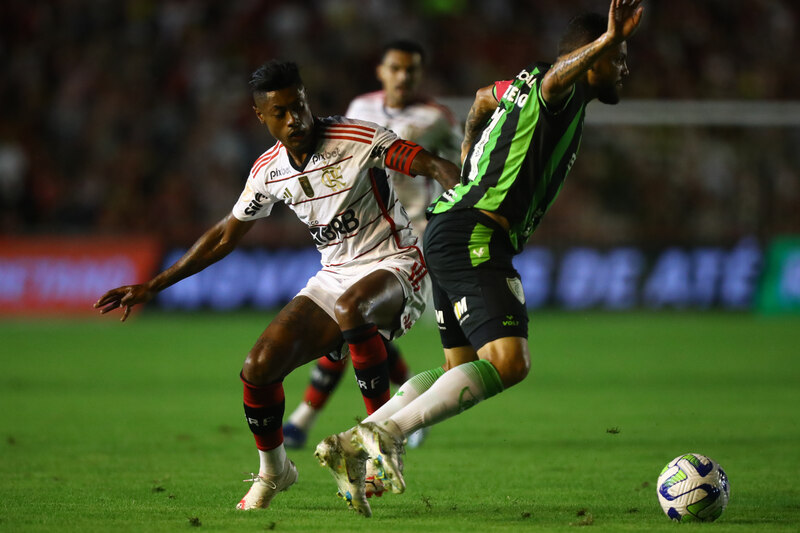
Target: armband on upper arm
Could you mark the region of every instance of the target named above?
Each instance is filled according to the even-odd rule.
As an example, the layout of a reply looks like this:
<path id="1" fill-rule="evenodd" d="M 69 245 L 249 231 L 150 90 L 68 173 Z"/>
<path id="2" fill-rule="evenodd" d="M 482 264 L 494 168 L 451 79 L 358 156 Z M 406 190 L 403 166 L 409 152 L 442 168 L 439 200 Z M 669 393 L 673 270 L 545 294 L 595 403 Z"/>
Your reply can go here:
<path id="1" fill-rule="evenodd" d="M 398 139 L 387 149 L 384 161 L 386 168 L 400 172 L 407 175 L 413 175 L 411 172 L 411 166 L 414 159 L 419 152 L 423 150 L 422 146 L 410 141 Z"/>

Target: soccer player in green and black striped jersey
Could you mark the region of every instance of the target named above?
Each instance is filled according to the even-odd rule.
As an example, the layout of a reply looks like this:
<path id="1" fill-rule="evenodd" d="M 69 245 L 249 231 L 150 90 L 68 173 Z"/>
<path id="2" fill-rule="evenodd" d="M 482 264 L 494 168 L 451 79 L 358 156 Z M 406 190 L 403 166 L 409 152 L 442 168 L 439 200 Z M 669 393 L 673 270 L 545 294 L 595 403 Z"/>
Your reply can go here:
<path id="1" fill-rule="evenodd" d="M 573 18 L 559 45 L 559 56 L 554 64 L 532 63 L 509 82 L 498 82 L 479 90 L 468 116 L 462 154 L 464 164 L 460 184 L 442 194 L 429 208 L 429 223 L 424 235 L 424 256 L 434 283 L 434 304 L 446 361 L 445 366 L 419 374 L 404 384 L 393 398 L 348 433 L 372 457 L 379 457 L 386 475 L 383 483 L 396 493 L 404 489 L 400 458 L 403 438 L 416 430 L 449 418 L 523 380 L 529 372 L 530 358 L 527 337 L 527 312 L 521 283 L 511 258 L 519 253 L 557 195 L 578 153 L 587 102 L 596 98 L 605 103 L 617 104 L 623 79 L 628 75 L 626 41 L 639 26 L 643 11 L 642 0 L 611 0 L 608 17 L 592 13 Z"/>

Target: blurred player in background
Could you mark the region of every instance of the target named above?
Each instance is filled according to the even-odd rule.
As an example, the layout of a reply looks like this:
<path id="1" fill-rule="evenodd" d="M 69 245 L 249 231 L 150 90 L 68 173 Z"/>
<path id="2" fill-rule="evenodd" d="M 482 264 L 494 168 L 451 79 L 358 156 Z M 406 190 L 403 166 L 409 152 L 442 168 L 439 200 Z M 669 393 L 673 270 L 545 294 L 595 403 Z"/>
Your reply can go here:
<path id="1" fill-rule="evenodd" d="M 250 80 L 256 116 L 278 142 L 255 161 L 244 189 L 230 214 L 205 233 L 179 261 L 146 283 L 111 289 L 94 304 L 103 314 L 122 306 L 123 322 L 134 305 L 150 301 L 158 292 L 222 259 L 235 248 L 257 219 L 268 215 L 276 202 L 284 202 L 307 225 L 321 255 L 322 268 L 308 283 L 270 322 L 246 358 L 241 372 L 245 416 L 259 450 L 260 466 L 245 497 L 236 506 L 240 509 L 266 508 L 277 493 L 290 487 L 299 476 L 293 462 L 287 458 L 283 443 L 282 425 L 285 403 L 282 381 L 294 369 L 347 342 L 368 414 L 389 399 L 389 378 L 383 339 L 403 335 L 425 308 L 425 286 L 430 281 L 404 209 L 398 203 L 385 170 L 431 176 L 449 187 L 458 183 L 458 167 L 374 124 L 338 117 L 313 117 L 298 69 L 295 63 L 272 61 L 255 70 Z M 341 494 L 346 498 L 366 501 L 363 494 Z"/>
<path id="2" fill-rule="evenodd" d="M 351 102 L 346 113 L 347 117 L 373 122 L 394 131 L 401 138 L 415 142 L 430 152 L 452 161 L 458 161 L 461 133 L 450 110 L 431 99 L 420 95 L 418 91 L 422 78 L 425 59 L 424 49 L 418 43 L 407 40 L 394 40 L 383 47 L 381 61 L 376 68 L 376 75 L 383 88 L 377 91 L 358 96 Z M 328 357 L 321 357 L 313 371 L 302 401 L 289 417 L 283 429 L 285 446 L 289 448 L 302 448 L 318 415 L 339 383 L 347 365 L 347 357 L 335 361 Z M 425 211 L 429 205 L 443 190 L 435 180 L 424 176 L 410 177 L 401 173 L 389 170 L 395 193 L 411 219 L 413 232 L 421 238 L 427 222 Z M 387 348 L 391 381 L 399 386 L 410 377 L 408 367 L 395 345 L 387 341 Z M 408 437 L 408 446 L 413 448 L 420 445 L 427 431 L 424 427 Z"/>
<path id="3" fill-rule="evenodd" d="M 384 486 L 398 494 L 406 488 L 402 472 L 403 439 L 417 429 L 445 420 L 522 381 L 529 373 L 528 318 L 521 281 L 512 264 L 512 257 L 519 253 L 558 193 L 577 155 L 587 103 L 595 98 L 606 104 L 617 104 L 623 79 L 628 76 L 626 39 L 638 28 L 643 10 L 640 0 L 611 0 L 608 18 L 594 13 L 573 18 L 559 45 L 559 56 L 554 64 L 531 63 L 511 81 L 497 82 L 478 91 L 467 120 L 461 185 L 445 192 L 429 210 L 431 217 L 424 236 L 425 260 L 431 272 L 436 315 L 446 359 L 445 370 L 438 368 L 419 374 L 400 387 L 391 400 L 356 427 L 323 440 L 317 447 L 318 455 L 338 446 L 349 469 L 355 473 L 367 454 L 379 468 Z M 350 483 L 355 487 L 364 481 L 354 479 Z"/>

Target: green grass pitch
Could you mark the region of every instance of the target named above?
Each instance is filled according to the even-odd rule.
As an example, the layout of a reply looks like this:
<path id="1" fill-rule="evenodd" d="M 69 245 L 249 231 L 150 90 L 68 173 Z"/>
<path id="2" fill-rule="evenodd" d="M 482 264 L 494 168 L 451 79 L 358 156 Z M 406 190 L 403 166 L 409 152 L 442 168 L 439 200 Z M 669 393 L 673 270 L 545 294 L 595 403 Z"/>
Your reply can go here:
<path id="1" fill-rule="evenodd" d="M 312 458 L 313 445 L 328 434 L 348 427 L 365 412 L 350 371 L 313 431 L 307 450 L 289 452 L 301 473 L 297 484 L 274 500 L 270 510 L 242 513 L 233 508 L 249 486 L 241 481 L 259 465 L 252 438 L 244 422 L 238 373 L 244 356 L 270 317 L 264 313 L 172 314 L 149 311 L 121 325 L 113 316 L 95 320 L 24 321 L 5 319 L 0 325 L 0 531 L 471 531 L 576 530 L 631 531 L 797 531 L 800 514 L 800 319 L 717 313 L 535 314 L 531 321 L 532 373 L 525 382 L 434 428 L 424 446 L 406 454 L 407 493 L 371 500 L 374 516 L 367 520 L 347 510 L 338 498 L 332 477 Z M 714 524 L 673 524 L 663 515 L 655 496 L 655 481 L 664 464 L 684 452 L 699 452 L 720 461 L 731 482 L 731 504 Z M 400 343 L 414 371 L 428 369 L 443 362 L 435 327 L 426 319 Z M 285 381 L 288 413 L 300 399 L 309 370 L 303 367 Z"/>

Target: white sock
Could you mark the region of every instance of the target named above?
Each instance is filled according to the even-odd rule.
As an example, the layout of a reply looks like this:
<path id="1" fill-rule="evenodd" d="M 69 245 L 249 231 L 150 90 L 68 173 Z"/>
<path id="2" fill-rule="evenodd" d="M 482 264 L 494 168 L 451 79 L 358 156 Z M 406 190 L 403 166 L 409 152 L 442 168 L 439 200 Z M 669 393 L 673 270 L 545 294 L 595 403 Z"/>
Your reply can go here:
<path id="1" fill-rule="evenodd" d="M 279 475 L 283 472 L 287 458 L 284 446 L 281 443 L 278 447 L 270 450 L 258 450 L 260 461 L 259 476 L 275 476 Z"/>
<path id="2" fill-rule="evenodd" d="M 387 421 L 395 423 L 404 438 L 423 427 L 437 423 L 455 415 L 502 391 L 503 386 L 498 373 L 492 364 L 484 360 L 479 360 L 460 365 L 446 372 L 422 394 L 395 413 Z"/>
<path id="3" fill-rule="evenodd" d="M 288 422 L 296 426 L 306 432 L 313 426 L 319 411 L 304 402 L 301 402 L 288 418 Z"/>
<path id="4" fill-rule="evenodd" d="M 378 422 L 386 420 L 415 399 L 431 387 L 445 372 L 440 366 L 433 369 L 423 372 L 411 378 L 403 384 L 389 401 L 382 406 L 365 419 L 362 422 Z"/>

